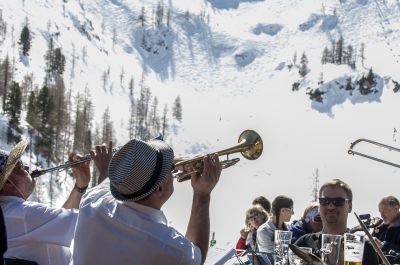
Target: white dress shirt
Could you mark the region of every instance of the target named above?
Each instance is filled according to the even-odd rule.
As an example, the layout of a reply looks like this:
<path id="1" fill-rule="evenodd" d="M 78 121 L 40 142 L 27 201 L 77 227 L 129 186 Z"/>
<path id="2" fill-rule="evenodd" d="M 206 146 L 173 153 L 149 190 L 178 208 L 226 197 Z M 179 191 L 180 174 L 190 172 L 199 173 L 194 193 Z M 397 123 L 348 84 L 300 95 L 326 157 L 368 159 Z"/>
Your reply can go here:
<path id="1" fill-rule="evenodd" d="M 115 264 L 122 265 L 152 265 L 156 264 L 171 265 L 201 264 L 201 254 L 200 249 L 173 228 L 168 226 L 166 218 L 162 211 L 132 202 L 123 202 L 115 200 L 109 191 L 109 180 L 89 190 L 82 200 L 75 235 L 73 257 L 74 265 L 102 264 L 107 265 Z"/>
<path id="2" fill-rule="evenodd" d="M 78 215 L 77 210 L 71 210 L 60 208 L 51 208 L 43 204 L 35 202 L 27 201 L 21 198 L 12 196 L 0 196 L 0 204 L 3 210 L 6 228 L 8 248 L 4 256 L 7 258 L 16 258 L 34 261 L 41 265 L 60 265 L 69 264 L 72 255 L 69 248 L 74 235 L 74 231 Z"/>

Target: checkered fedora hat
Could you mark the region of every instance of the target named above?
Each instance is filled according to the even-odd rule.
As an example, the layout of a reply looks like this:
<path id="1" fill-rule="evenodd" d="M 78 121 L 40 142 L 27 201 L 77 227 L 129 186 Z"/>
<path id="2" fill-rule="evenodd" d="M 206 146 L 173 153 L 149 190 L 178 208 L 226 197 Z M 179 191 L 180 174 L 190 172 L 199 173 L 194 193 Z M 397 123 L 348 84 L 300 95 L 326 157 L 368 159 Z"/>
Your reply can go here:
<path id="1" fill-rule="evenodd" d="M 22 156 L 28 144 L 27 140 L 23 139 L 18 143 L 14 147 L 10 152 L 4 151 L 5 150 L 0 150 L 0 190 L 2 189 L 4 185 L 11 173 L 15 166 L 18 162 Z"/>
<path id="2" fill-rule="evenodd" d="M 142 199 L 151 194 L 170 173 L 173 165 L 174 155 L 172 148 L 167 144 L 160 140 L 151 140 L 147 142 L 135 139 L 128 142 L 119 150 L 115 153 L 110 162 L 108 173 L 110 181 L 110 189 L 112 194 L 116 199 L 124 201 L 137 201 Z"/>

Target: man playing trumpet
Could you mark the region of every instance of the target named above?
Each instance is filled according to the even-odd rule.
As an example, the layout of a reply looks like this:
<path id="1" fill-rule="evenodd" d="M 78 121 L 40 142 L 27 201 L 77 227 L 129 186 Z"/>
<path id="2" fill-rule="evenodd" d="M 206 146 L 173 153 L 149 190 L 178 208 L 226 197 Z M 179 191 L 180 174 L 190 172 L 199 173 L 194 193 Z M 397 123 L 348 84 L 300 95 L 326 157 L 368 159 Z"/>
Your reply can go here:
<path id="1" fill-rule="evenodd" d="M 191 174 L 191 183 L 193 190 L 193 199 L 191 213 L 185 237 L 169 225 L 161 209 L 174 192 L 172 171 L 174 164 L 174 152 L 165 142 L 158 140 L 151 140 L 147 142 L 134 139 L 127 143 L 115 153 L 110 162 L 108 173 L 109 180 L 89 191 L 83 199 L 75 233 L 75 240 L 73 260 L 75 265 L 96 264 L 117 264 L 121 265 L 130 264 L 203 264 L 207 253 L 210 227 L 209 214 L 210 194 L 217 183 L 221 172 L 221 166 L 217 155 L 208 155 L 203 158 L 203 167 L 201 172 Z"/>
<path id="2" fill-rule="evenodd" d="M 21 140 L 9 153 L 0 149 L 0 204 L 4 212 L 5 223 L 7 235 L 8 247 L 5 257 L 22 259 L 36 262 L 41 265 L 53 264 L 58 265 L 69 264 L 71 258 L 71 254 L 69 248 L 74 234 L 74 230 L 78 214 L 79 203 L 90 181 L 89 162 L 73 168 L 73 174 L 75 178 L 75 185 L 62 208 L 52 208 L 40 203 L 28 201 L 26 200 L 32 193 L 35 186 L 35 182 L 29 174 L 29 167 L 22 162 L 21 158 L 28 144 L 26 140 Z M 95 152 L 90 153 L 98 166 L 100 171 L 104 166 L 100 164 L 107 160 L 107 156 L 111 157 L 104 146 L 103 147 L 97 146 Z M 70 161 L 76 158 L 74 154 L 70 154 Z"/>

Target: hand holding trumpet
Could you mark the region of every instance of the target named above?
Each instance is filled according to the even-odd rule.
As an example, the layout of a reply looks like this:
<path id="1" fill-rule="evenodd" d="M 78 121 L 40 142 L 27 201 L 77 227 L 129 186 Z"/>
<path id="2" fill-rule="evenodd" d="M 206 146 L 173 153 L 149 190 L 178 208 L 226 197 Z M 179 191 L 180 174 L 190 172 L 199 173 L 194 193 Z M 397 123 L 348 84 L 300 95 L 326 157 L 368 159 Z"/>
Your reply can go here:
<path id="1" fill-rule="evenodd" d="M 190 172 L 191 184 L 195 194 L 206 195 L 210 194 L 213 189 L 219 180 L 222 168 L 219 158 L 218 154 L 213 154 L 209 155 L 206 155 L 203 157 L 200 170 L 199 169 L 198 161 L 188 164 L 183 165 L 183 172 Z"/>

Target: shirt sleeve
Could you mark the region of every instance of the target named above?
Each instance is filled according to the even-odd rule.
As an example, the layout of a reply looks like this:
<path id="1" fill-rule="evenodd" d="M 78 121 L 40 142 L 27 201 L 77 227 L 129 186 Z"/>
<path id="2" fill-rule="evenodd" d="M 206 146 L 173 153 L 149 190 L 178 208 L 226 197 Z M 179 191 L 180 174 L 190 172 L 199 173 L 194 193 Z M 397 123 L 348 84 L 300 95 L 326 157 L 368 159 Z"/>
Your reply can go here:
<path id="1" fill-rule="evenodd" d="M 30 202 L 26 202 L 23 206 L 25 209 L 25 216 L 24 220 L 25 230 L 23 236 L 28 240 L 35 242 L 41 242 L 53 244 L 69 247 L 72 239 L 74 235 L 74 231 L 78 215 L 78 211 L 74 209 L 54 208 L 47 207 L 46 205 Z"/>

